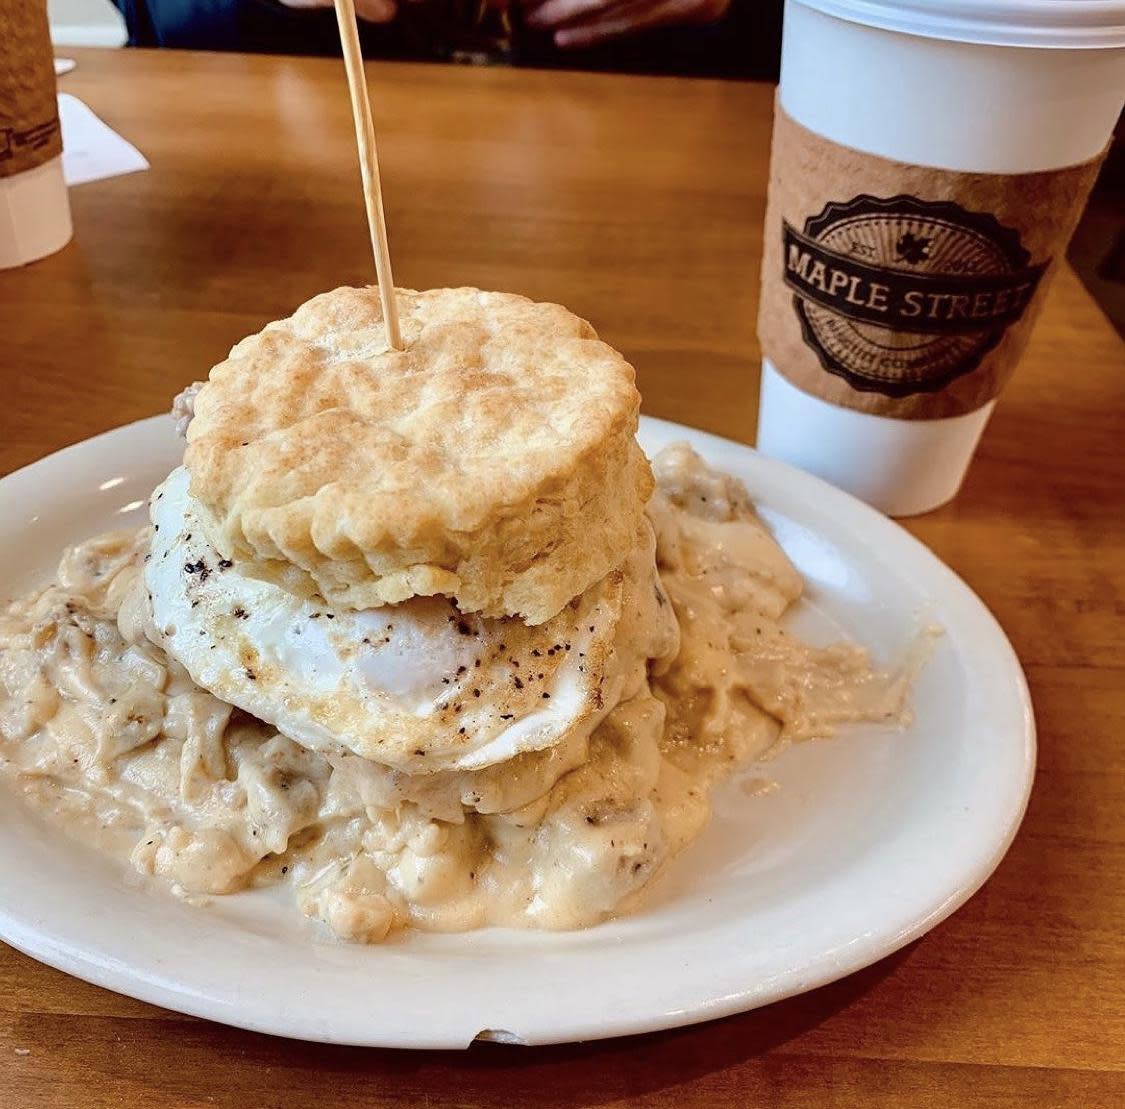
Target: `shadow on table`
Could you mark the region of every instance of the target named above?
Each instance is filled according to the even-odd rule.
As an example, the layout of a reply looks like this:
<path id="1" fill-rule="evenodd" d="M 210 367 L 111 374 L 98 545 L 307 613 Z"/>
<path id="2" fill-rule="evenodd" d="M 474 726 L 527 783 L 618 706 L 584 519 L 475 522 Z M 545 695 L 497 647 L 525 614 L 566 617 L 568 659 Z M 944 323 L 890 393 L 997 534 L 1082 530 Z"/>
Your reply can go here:
<path id="1" fill-rule="evenodd" d="M 59 1075 L 83 1109 L 224 1109 L 230 1107 L 261 1109 L 383 1109 L 451 1106 L 496 1109 L 533 1105 L 538 1109 L 573 1109 L 618 1103 L 703 1105 L 747 1103 L 750 1085 L 787 1083 L 774 1066 L 754 1077 L 757 1060 L 850 1007 L 902 967 L 916 947 L 912 945 L 873 966 L 818 990 L 751 1012 L 682 1029 L 605 1041 L 531 1048 L 479 1042 L 466 1051 L 402 1051 L 309 1044 L 242 1031 L 145 1006 L 127 1016 L 41 1012 L 18 1014 L 8 1027 L 8 1039 L 29 1049 L 9 1069 L 20 1109 L 57 1106 Z M 798 1049 L 785 1073 L 819 1070 L 826 1062 L 802 1057 Z M 0 1104 L 7 1109 L 5 1078 L 0 1073 Z"/>
<path id="2" fill-rule="evenodd" d="M 326 1097 L 333 1108 L 378 1104 L 504 1106 L 533 1104 L 538 1108 L 592 1106 L 647 1096 L 718 1073 L 770 1051 L 836 1014 L 867 993 L 909 958 L 913 945 L 867 969 L 818 990 L 749 1013 L 686 1028 L 613 1040 L 546 1047 L 527 1048 L 477 1042 L 467 1051 L 393 1051 L 297 1043 L 249 1033 L 237 1033 L 206 1022 L 184 1024 L 173 1035 L 199 1061 L 236 1056 L 242 1084 L 254 1073 L 256 1104 L 306 1104 Z M 160 1075 L 153 1073 L 153 1085 L 162 1085 Z M 213 1072 L 220 1076 L 226 1068 L 218 1064 Z"/>

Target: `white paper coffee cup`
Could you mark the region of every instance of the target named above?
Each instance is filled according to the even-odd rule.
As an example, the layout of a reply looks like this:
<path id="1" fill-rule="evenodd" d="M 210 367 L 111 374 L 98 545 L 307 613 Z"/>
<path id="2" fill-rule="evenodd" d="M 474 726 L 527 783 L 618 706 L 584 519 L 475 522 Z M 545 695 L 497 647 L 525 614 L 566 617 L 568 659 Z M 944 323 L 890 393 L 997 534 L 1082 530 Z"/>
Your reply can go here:
<path id="1" fill-rule="evenodd" d="M 0 268 L 9 268 L 29 263 L 63 248 L 72 235 L 69 201 L 62 168 L 60 123 L 58 113 L 54 64 L 45 3 L 40 0 L 0 0 Z"/>
<path id="2" fill-rule="evenodd" d="M 950 4 L 927 0 L 786 0 L 778 123 L 835 147 L 826 183 L 802 227 L 794 217 L 801 204 L 790 204 L 783 232 L 777 210 L 767 217 L 763 286 L 763 363 L 758 449 L 824 477 L 892 515 L 908 515 L 936 508 L 956 494 L 994 405 L 996 391 L 1021 349 L 1044 287 L 1069 234 L 1065 219 L 1038 239 L 1025 228 L 1013 230 L 1010 181 L 983 175 L 1012 175 L 1036 202 L 1055 209 L 1076 190 L 1087 189 L 1125 101 L 1125 2 L 1002 0 Z M 897 318 L 923 304 L 935 304 L 933 327 L 952 329 L 925 347 L 932 366 L 906 381 L 865 376 L 889 332 L 877 326 L 872 315 L 898 296 Z M 883 385 L 896 394 L 923 384 L 914 400 L 892 402 L 911 411 L 904 419 L 877 402 Z M 990 382 L 979 384 L 974 343 L 984 359 L 1008 359 Z M 904 242 L 916 252 L 918 273 L 906 262 L 887 263 L 886 252 Z M 815 179 L 814 144 L 789 166 Z M 849 191 L 870 170 L 882 191 Z M 878 267 L 891 264 L 890 292 L 879 292 Z M 789 341 L 767 341 L 779 319 L 789 328 Z M 829 265 L 815 288 L 807 280 L 819 259 Z M 825 289 L 835 281 L 842 314 L 836 314 Z M 899 162 L 912 191 L 892 186 Z M 829 389 L 810 387 L 811 374 L 821 369 Z M 795 346 L 798 323 L 781 317 L 797 310 L 804 350 Z M 988 334 L 970 330 L 978 308 Z M 792 264 L 783 294 L 777 267 Z M 771 210 L 779 187 L 776 171 L 771 181 Z M 1061 188 L 1052 171 L 1070 171 Z M 802 376 L 788 362 L 807 362 Z M 962 375 L 942 386 L 943 373 Z M 800 301 L 807 292 L 825 303 Z M 871 255 L 844 257 L 853 248 Z M 843 192 L 831 192 L 836 175 Z"/>
<path id="3" fill-rule="evenodd" d="M 72 237 L 72 226 L 67 188 L 60 155 L 41 165 L 10 177 L 0 178 L 0 269 L 22 266 L 56 252 L 66 245 Z"/>

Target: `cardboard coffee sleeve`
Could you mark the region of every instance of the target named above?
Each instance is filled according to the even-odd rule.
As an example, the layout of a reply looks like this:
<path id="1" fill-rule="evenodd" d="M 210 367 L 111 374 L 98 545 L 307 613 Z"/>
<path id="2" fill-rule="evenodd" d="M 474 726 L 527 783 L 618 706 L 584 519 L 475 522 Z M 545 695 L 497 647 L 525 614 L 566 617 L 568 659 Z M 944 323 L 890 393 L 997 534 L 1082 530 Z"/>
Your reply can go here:
<path id="1" fill-rule="evenodd" d="M 38 167 L 61 153 L 62 145 L 56 95 L 56 84 L 45 0 L 0 0 L 0 177 L 10 177 Z"/>
<path id="2" fill-rule="evenodd" d="M 1021 355 L 1053 270 L 1072 234 L 1102 158 L 1054 170 L 1019 174 L 968 173 L 911 165 L 868 154 L 828 140 L 797 124 L 777 105 L 764 239 L 759 335 L 764 356 L 796 387 L 840 406 L 901 419 L 937 419 L 975 411 L 997 395 Z"/>

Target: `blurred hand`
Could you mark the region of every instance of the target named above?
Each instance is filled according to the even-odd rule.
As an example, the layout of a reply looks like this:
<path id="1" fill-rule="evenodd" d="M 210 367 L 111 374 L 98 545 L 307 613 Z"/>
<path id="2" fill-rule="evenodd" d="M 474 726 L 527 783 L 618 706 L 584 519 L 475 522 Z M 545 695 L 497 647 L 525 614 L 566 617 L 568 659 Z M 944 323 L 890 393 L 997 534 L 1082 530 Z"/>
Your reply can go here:
<path id="1" fill-rule="evenodd" d="M 353 0 L 357 16 L 361 20 L 376 23 L 390 23 L 397 13 L 397 0 Z M 334 0 L 280 0 L 284 5 L 296 9 L 311 9 L 334 8 Z"/>
<path id="2" fill-rule="evenodd" d="M 516 0 L 524 6 L 526 24 L 533 29 L 553 31 L 555 45 L 562 49 L 585 47 L 643 30 L 676 25 L 703 25 L 717 21 L 728 12 L 731 0 Z"/>

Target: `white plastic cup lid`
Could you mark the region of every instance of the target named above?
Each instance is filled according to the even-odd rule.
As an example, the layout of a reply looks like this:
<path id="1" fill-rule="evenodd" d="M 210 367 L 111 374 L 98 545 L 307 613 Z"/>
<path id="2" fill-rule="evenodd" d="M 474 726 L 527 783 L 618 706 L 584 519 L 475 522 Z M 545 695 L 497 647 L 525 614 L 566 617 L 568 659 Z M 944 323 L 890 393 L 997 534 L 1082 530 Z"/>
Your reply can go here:
<path id="1" fill-rule="evenodd" d="M 793 0 L 805 6 L 849 22 L 917 36 L 986 45 L 1064 49 L 1108 49 L 1125 47 L 1125 2 L 1121 0 Z"/>

